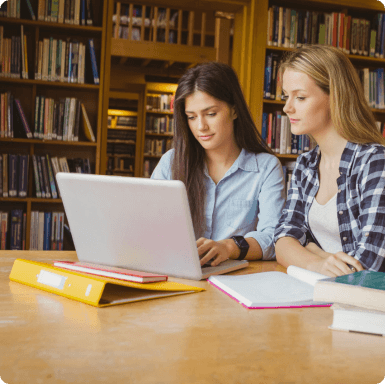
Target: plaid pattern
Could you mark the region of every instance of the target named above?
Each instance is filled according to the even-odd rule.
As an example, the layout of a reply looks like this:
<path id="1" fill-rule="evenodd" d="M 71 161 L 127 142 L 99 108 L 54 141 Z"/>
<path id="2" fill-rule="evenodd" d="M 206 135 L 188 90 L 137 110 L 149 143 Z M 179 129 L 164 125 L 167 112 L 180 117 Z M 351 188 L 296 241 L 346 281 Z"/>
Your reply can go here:
<path id="1" fill-rule="evenodd" d="M 340 176 L 337 180 L 338 187 L 337 202 L 337 213 L 342 247 L 344 252 L 360 261 L 361 265 L 366 269 L 385 272 L 385 147 L 378 144 L 366 144 L 362 145 L 348 142 L 343 152 L 340 163 Z M 287 201 L 281 217 L 275 229 L 275 242 L 280 238 L 286 236 L 296 238 L 302 245 L 306 245 L 308 241 L 314 237 L 311 232 L 308 219 L 310 208 L 319 188 L 318 166 L 321 157 L 318 145 L 314 150 L 299 156 L 293 173 Z"/>

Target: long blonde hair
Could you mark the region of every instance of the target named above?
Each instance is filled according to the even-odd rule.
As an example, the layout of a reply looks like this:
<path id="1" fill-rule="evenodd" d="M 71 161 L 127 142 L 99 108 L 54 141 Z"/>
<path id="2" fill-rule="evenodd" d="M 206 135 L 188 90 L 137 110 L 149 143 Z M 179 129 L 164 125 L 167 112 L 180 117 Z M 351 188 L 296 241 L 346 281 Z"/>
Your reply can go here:
<path id="1" fill-rule="evenodd" d="M 330 96 L 331 119 L 334 127 L 341 136 L 347 140 L 352 142 L 361 144 L 370 143 L 377 143 L 385 145 L 385 138 L 383 138 L 376 125 L 374 116 L 364 95 L 364 91 L 356 71 L 352 64 L 345 54 L 338 49 L 331 46 L 319 45 L 309 45 L 298 49 L 288 54 L 281 66 L 282 70 L 290 69 L 299 72 L 304 73 L 311 77 L 322 90 Z"/>

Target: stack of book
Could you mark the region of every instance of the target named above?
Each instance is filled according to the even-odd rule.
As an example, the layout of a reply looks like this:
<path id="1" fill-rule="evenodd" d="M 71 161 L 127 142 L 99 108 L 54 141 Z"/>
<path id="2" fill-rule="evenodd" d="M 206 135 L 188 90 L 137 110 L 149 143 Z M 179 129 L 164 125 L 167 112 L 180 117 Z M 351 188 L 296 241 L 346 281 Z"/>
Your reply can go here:
<path id="1" fill-rule="evenodd" d="M 47 212 L 31 211 L 30 241 L 29 248 L 31 250 L 63 250 L 64 226 L 64 212 Z"/>
<path id="2" fill-rule="evenodd" d="M 23 198 L 27 197 L 28 187 L 29 155 L 21 154 L 23 155 L 0 153 L 0 197 L 18 197 Z"/>
<path id="3" fill-rule="evenodd" d="M 336 12 L 328 13 L 313 11 L 298 10 L 275 6 L 269 8 L 268 15 L 267 45 L 288 48 L 295 48 L 300 47 L 305 44 L 327 44 L 338 48 L 348 54 L 353 54 L 374 57 L 384 58 L 385 34 L 385 27 L 384 29 L 385 18 L 383 13 L 377 14 L 371 21 L 363 18 L 355 18 L 351 16 Z"/>
<path id="4" fill-rule="evenodd" d="M 15 209 L 8 212 L 0 212 L 0 249 L 3 250 L 9 249 L 14 250 L 26 250 L 26 214 L 23 210 L 19 209 Z"/>
<path id="5" fill-rule="evenodd" d="M 314 290 L 314 300 L 326 301 L 334 303 L 331 307 L 333 311 L 333 322 L 330 328 L 334 330 L 340 330 L 357 333 L 372 334 L 380 336 L 385 336 L 385 273 L 365 270 L 352 274 L 319 280 L 315 285 Z"/>

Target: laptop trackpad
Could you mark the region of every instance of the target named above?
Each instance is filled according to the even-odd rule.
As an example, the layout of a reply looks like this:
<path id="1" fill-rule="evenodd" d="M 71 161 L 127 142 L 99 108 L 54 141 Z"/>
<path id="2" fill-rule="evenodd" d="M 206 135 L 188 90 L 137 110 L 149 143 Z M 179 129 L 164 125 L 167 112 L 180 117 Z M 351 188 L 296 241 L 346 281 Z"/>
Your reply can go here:
<path id="1" fill-rule="evenodd" d="M 210 265 L 206 267 L 207 263 L 203 266 L 202 267 L 202 279 L 205 279 L 212 275 L 218 275 L 227 273 L 238 270 L 239 269 L 246 268 L 249 264 L 250 263 L 246 260 L 231 260 L 229 259 L 214 267 L 210 266 Z"/>

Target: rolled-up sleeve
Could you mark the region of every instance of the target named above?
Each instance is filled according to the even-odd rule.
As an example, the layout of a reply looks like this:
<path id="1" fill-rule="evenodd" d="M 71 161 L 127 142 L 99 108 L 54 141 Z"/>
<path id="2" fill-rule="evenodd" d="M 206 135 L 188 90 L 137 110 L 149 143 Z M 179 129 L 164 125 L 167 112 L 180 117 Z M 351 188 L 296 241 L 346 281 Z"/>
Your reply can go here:
<path id="1" fill-rule="evenodd" d="M 280 237 L 291 237 L 297 239 L 304 246 L 306 242 L 306 234 L 308 230 L 306 223 L 305 204 L 301 184 L 301 173 L 302 173 L 300 160 L 297 162 L 293 172 L 287 199 L 284 209 L 275 229 L 274 240 L 275 244 Z"/>
<path id="2" fill-rule="evenodd" d="M 243 237 L 248 238 L 253 237 L 259 244 L 263 253 L 262 260 L 271 260 L 275 259 L 274 238 L 274 229 L 281 215 L 285 203 L 284 182 L 283 174 L 281 165 L 279 161 L 276 157 L 273 157 L 267 164 L 264 173 L 265 177 L 258 196 L 259 204 L 258 220 L 256 230 L 248 233 Z"/>
<path id="3" fill-rule="evenodd" d="M 360 230 L 356 239 L 356 248 L 348 254 L 359 260 L 363 267 L 370 270 L 385 272 L 385 158 L 383 150 L 370 155 L 369 159 L 363 162 L 363 166 L 357 179 L 358 187 L 361 197 L 359 204 L 359 216 L 357 221 L 360 226 Z"/>

